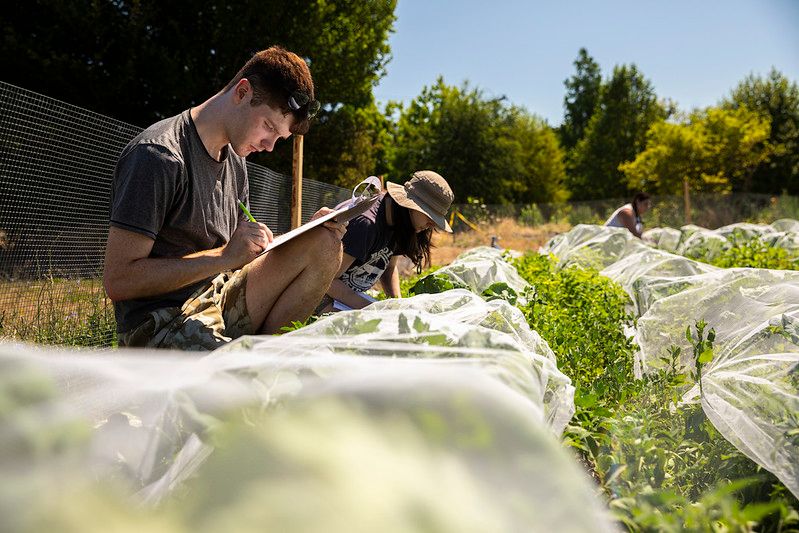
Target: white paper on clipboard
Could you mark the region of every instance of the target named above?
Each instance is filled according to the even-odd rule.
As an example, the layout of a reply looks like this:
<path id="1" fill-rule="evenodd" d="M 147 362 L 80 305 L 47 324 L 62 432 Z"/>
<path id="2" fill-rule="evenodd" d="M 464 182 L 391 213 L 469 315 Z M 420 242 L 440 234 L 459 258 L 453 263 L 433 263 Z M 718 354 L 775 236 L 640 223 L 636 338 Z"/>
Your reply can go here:
<path id="1" fill-rule="evenodd" d="M 343 207 L 339 209 L 313 220 L 273 239 L 260 255 L 269 251 L 287 242 L 295 237 L 328 221 L 334 219 L 339 223 L 345 223 L 357 216 L 367 211 L 379 198 L 378 194 L 368 197 L 363 195 L 357 196 L 356 193 L 362 186 L 367 191 L 371 188 L 376 189 L 375 193 L 380 191 L 380 182 L 378 178 L 371 176 L 356 186 L 353 192 L 352 200 Z"/>

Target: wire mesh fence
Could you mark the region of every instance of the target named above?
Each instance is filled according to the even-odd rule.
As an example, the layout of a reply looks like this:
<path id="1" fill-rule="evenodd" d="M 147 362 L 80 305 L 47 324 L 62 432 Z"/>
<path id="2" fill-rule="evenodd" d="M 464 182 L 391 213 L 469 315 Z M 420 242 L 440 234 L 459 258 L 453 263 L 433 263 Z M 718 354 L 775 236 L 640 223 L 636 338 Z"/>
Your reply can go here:
<path id="1" fill-rule="evenodd" d="M 118 155 L 141 128 L 0 81 L 0 286 L 0 336 L 47 343 L 93 345 L 108 345 L 114 343 L 113 307 L 103 291 L 101 279 L 110 205 L 111 181 Z M 289 231 L 292 178 L 248 162 L 252 212 L 277 234 Z M 320 206 L 332 205 L 349 196 L 349 191 L 329 184 L 303 180 L 303 220 L 307 220 Z"/>

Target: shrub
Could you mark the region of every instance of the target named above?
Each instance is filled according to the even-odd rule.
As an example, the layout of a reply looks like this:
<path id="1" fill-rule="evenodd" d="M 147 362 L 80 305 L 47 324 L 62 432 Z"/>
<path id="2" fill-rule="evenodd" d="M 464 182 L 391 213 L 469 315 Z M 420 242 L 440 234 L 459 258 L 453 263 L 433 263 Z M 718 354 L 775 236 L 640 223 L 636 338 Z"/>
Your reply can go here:
<path id="1" fill-rule="evenodd" d="M 529 226 L 539 226 L 544 224 L 544 218 L 539 207 L 535 204 L 531 204 L 522 208 L 519 219 L 522 224 Z"/>

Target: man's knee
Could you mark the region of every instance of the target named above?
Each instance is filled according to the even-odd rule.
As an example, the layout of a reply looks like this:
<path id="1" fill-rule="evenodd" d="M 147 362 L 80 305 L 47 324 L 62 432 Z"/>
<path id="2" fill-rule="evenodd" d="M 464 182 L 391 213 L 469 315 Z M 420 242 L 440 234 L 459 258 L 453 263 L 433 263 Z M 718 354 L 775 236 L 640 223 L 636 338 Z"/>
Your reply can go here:
<path id="1" fill-rule="evenodd" d="M 310 235 L 313 241 L 311 249 L 314 251 L 314 262 L 325 270 L 330 270 L 334 273 L 337 272 L 342 260 L 342 244 L 336 233 L 325 228 L 316 228 Z"/>

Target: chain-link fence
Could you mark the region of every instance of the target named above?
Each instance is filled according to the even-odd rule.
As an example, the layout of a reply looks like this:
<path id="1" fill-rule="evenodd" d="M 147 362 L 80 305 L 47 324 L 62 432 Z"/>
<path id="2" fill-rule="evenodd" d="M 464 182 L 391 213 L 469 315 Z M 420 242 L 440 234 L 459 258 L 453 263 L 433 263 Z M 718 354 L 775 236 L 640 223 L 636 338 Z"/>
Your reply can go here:
<path id="1" fill-rule="evenodd" d="M 140 128 L 0 81 L 0 336 L 49 343 L 104 345 L 113 343 L 114 322 L 112 305 L 105 296 L 101 281 L 105 243 L 107 238 L 112 174 L 119 154 Z M 289 230 L 292 181 L 290 177 L 248 162 L 252 213 L 278 234 Z M 331 206 L 348 197 L 349 191 L 329 184 L 303 180 L 303 221 L 323 205 Z"/>

